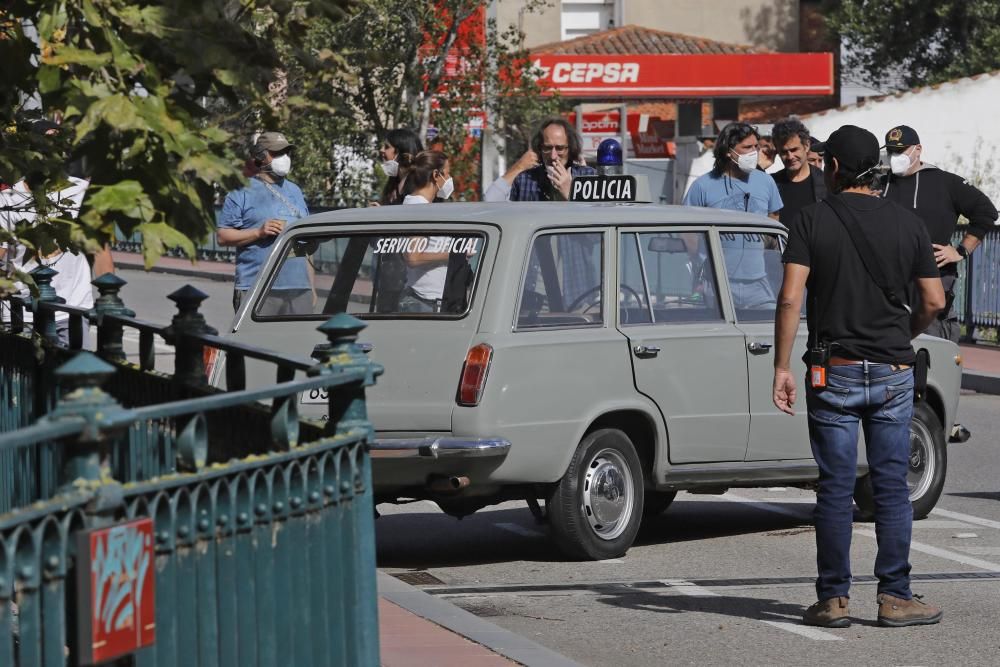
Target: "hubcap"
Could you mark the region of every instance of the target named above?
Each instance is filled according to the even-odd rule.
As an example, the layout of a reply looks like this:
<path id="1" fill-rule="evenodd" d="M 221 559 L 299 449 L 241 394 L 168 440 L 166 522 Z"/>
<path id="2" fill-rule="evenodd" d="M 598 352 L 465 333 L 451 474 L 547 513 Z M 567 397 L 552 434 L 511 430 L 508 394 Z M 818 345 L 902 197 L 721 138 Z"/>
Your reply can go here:
<path id="1" fill-rule="evenodd" d="M 933 439 L 925 424 L 915 419 L 911 425 L 909 462 L 907 474 L 907 484 L 910 492 L 909 496 L 911 501 L 924 495 L 932 484 L 936 470 L 937 462 L 932 447 Z"/>
<path id="2" fill-rule="evenodd" d="M 635 501 L 633 479 L 628 466 L 620 454 L 616 450 L 607 449 L 601 451 L 594 456 L 587 468 L 582 489 L 584 513 L 592 529 L 597 536 L 605 540 L 613 540 L 622 534 L 626 528 L 633 513 Z"/>

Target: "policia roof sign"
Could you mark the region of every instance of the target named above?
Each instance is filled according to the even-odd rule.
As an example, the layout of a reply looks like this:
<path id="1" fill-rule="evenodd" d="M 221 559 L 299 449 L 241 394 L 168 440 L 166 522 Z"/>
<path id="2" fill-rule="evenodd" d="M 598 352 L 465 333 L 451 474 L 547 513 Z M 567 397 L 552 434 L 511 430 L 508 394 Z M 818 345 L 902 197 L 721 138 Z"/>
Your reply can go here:
<path id="1" fill-rule="evenodd" d="M 648 183 L 638 181 L 636 176 L 628 175 L 591 175 L 575 177 L 572 183 L 570 201 L 579 202 L 649 202 Z"/>

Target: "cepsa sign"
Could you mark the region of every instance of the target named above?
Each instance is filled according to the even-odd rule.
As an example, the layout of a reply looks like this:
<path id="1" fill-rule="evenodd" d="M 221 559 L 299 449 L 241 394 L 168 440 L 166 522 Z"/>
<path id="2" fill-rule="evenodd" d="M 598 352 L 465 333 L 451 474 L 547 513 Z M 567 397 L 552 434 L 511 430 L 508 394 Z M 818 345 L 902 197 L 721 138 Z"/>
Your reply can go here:
<path id="1" fill-rule="evenodd" d="M 619 55 L 537 54 L 533 56 L 533 65 L 540 73 L 540 83 L 568 97 L 612 97 L 627 98 L 656 97 L 691 98 L 736 96 L 833 95 L 834 85 L 833 53 L 765 53 L 760 54 L 694 54 Z"/>

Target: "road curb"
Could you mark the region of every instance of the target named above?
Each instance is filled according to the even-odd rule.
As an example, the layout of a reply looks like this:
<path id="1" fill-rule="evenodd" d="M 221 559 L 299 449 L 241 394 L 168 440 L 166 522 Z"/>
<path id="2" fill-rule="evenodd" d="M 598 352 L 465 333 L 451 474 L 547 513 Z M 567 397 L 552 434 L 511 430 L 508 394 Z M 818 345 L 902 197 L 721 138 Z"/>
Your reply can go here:
<path id="1" fill-rule="evenodd" d="M 970 390 L 985 394 L 996 395 L 1000 395 L 1000 375 L 983 372 L 965 370 L 962 376 L 962 389 Z"/>
<path id="2" fill-rule="evenodd" d="M 128 270 L 147 271 L 153 273 L 161 273 L 178 275 L 188 277 L 200 278 L 224 282 L 234 282 L 234 275 L 230 273 L 224 273 L 202 270 L 195 268 L 186 268 L 159 266 L 154 265 L 152 268 L 148 269 L 141 263 L 126 261 L 122 261 L 116 258 L 115 263 L 116 268 Z"/>
<path id="3" fill-rule="evenodd" d="M 582 665 L 530 640 L 482 619 L 446 601 L 422 591 L 383 572 L 377 571 L 377 580 L 379 596 L 421 617 L 484 646 L 492 651 L 528 667 L 583 667 Z"/>

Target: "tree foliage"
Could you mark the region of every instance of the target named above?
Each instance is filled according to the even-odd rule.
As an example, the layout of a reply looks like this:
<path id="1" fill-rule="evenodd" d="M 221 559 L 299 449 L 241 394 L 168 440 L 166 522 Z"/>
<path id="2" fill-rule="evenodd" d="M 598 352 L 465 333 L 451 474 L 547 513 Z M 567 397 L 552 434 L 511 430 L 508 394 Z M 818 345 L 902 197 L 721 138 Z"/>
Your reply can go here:
<path id="1" fill-rule="evenodd" d="M 1000 3 L 995 0 L 841 0 L 828 3 L 827 26 L 845 38 L 851 48 L 844 64 L 847 69 L 859 72 L 872 84 L 878 85 L 900 77 L 907 87 L 932 84 L 955 78 L 982 73 L 1000 68 Z"/>
<path id="2" fill-rule="evenodd" d="M 335 116 L 318 122 L 326 125 L 338 145 L 351 147 L 359 154 L 374 156 L 377 141 L 391 128 L 413 127 L 428 145 L 428 137 L 450 155 L 459 188 L 455 196 L 471 198 L 479 169 L 480 141 L 470 138 L 470 120 L 487 113 L 494 121 L 493 129 L 523 140 L 539 118 L 557 111 L 558 98 L 542 95 L 523 42 L 523 35 L 514 27 L 501 30 L 493 19 L 484 19 L 485 0 L 360 0 L 350 19 L 335 23 L 316 22 L 307 39 L 317 54 L 340 58 L 344 66 L 332 72 L 322 85 L 315 85 L 306 96 L 339 111 Z M 290 119 L 288 132 L 296 138 L 302 131 L 313 137 L 316 122 L 304 115 Z M 545 0 L 527 0 L 527 11 L 542 5 Z M 469 34 L 483 34 L 483 39 L 466 39 Z M 348 187 L 363 187 L 371 182 L 355 182 Z M 321 150 L 332 152 L 329 138 Z M 354 192 L 355 199 L 371 193 Z M 298 169 L 297 178 L 310 178 Z"/>
<path id="3" fill-rule="evenodd" d="M 10 184 L 29 174 L 38 217 L 36 225 L 17 229 L 18 239 L 33 251 L 59 247 L 93 251 L 113 236 L 116 223 L 125 234 L 141 231 L 147 266 L 166 248 L 179 246 L 192 256 L 195 244 L 212 230 L 216 186 L 235 187 L 241 183 L 241 159 L 234 154 L 232 135 L 210 119 L 209 106 L 223 99 L 238 115 L 263 128 L 308 101 L 289 99 L 281 109 L 272 104 L 282 61 L 276 43 L 298 51 L 309 23 L 319 17 L 332 23 L 341 17 L 350 0 L 164 0 L 10 0 L 0 21 L 0 60 L 4 65 L 4 84 L 0 89 L 0 179 Z M 79 221 L 71 221 L 44 196 L 65 184 L 67 162 L 82 160 L 91 183 Z M 54 137 L 29 132 L 25 112 L 31 106 L 62 124 Z M 331 69 L 338 63 L 313 59 L 312 63 Z"/>

